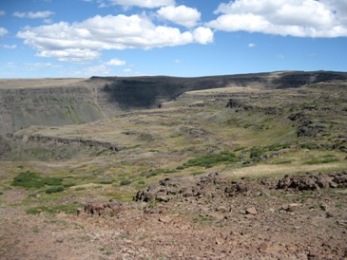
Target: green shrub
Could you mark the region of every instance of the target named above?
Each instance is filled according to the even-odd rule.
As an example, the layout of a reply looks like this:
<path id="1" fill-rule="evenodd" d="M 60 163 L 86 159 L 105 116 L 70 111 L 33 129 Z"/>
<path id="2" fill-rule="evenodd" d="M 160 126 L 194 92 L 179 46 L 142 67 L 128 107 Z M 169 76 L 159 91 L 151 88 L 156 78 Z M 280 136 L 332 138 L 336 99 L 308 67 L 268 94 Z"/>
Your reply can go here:
<path id="1" fill-rule="evenodd" d="M 257 158 L 269 152 L 278 151 L 282 150 L 283 149 L 290 148 L 290 145 L 288 144 L 271 144 L 273 145 L 262 147 L 252 147 L 250 150 L 250 158 Z"/>
<path id="2" fill-rule="evenodd" d="M 123 186 L 131 184 L 133 182 L 130 180 L 126 179 L 121 181 L 120 180 L 120 185 Z"/>
<path id="3" fill-rule="evenodd" d="M 43 178 L 43 181 L 45 185 L 54 186 L 58 186 L 62 185 L 63 178 L 62 180 L 62 178 L 52 177 L 45 177 L 47 178 Z"/>
<path id="4" fill-rule="evenodd" d="M 17 176 L 13 179 L 12 186 L 18 186 L 26 188 L 41 188 L 45 186 L 45 185 L 52 186 L 58 186 L 62 185 L 63 178 L 49 177 L 44 177 L 37 173 L 36 172 L 26 171 L 27 172 L 22 172 Z"/>
<path id="5" fill-rule="evenodd" d="M 35 207 L 27 209 L 26 212 L 27 214 L 36 215 L 41 213 L 42 212 L 48 212 L 50 211 L 49 208 L 48 208 L 45 206 L 37 206 L 39 207 Z"/>
<path id="6" fill-rule="evenodd" d="M 44 186 L 45 184 L 41 176 L 37 173 L 29 171 L 25 171 L 27 172 L 22 172 L 17 176 L 14 179 L 12 183 L 12 186 L 20 186 L 26 188 L 40 188 Z"/>
<path id="7" fill-rule="evenodd" d="M 65 183 L 62 185 L 66 188 L 72 187 L 77 185 L 76 184 L 72 182 L 67 182 L 69 183 Z"/>
<path id="8" fill-rule="evenodd" d="M 220 152 L 222 153 L 206 155 L 196 158 L 190 160 L 186 163 L 183 166 L 187 168 L 190 167 L 200 166 L 201 167 L 209 168 L 215 165 L 222 163 L 233 163 L 239 161 L 239 159 L 233 153 L 229 152 Z"/>
<path id="9" fill-rule="evenodd" d="M 46 193 L 49 194 L 61 192 L 65 190 L 63 186 L 53 186 L 55 187 L 51 187 L 46 190 Z"/>
<path id="10" fill-rule="evenodd" d="M 111 184 L 114 182 L 111 180 L 103 180 L 98 183 L 100 184 Z"/>
<path id="11" fill-rule="evenodd" d="M 265 153 L 266 153 L 267 149 L 263 147 L 253 147 L 250 151 L 250 158 L 255 158 L 259 157 Z"/>

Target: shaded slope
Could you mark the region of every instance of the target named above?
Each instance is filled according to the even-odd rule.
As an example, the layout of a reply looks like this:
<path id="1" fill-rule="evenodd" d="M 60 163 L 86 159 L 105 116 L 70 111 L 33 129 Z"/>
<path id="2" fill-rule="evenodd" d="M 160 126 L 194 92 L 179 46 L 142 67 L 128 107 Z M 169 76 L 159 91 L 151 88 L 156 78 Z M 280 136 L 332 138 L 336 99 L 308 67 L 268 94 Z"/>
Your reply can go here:
<path id="1" fill-rule="evenodd" d="M 242 87 L 249 86 L 253 87 L 275 89 L 292 88 L 296 88 L 315 83 L 336 80 L 347 80 L 347 73 L 317 71 L 319 72 L 287 72 L 267 73 L 247 74 L 189 78 L 167 77 L 163 76 L 151 77 L 91 77 L 90 82 L 106 81 L 105 86 L 101 89 L 108 96 L 108 100 L 113 103 L 117 103 L 122 109 L 143 108 L 152 108 L 160 106 L 161 102 L 172 100 L 185 92 L 195 90 L 200 90 L 230 86 L 235 86 Z"/>
<path id="2" fill-rule="evenodd" d="M 26 80 L 0 80 L 0 135 L 16 132 L 20 129 L 33 125 L 58 125 L 76 124 L 94 121 L 130 110 L 160 107 L 163 102 L 173 100 L 187 91 L 200 90 L 230 86 L 270 89 L 296 88 L 320 82 L 347 81 L 347 73 L 318 71 L 314 72 L 298 72 L 280 72 L 232 75 L 186 78 L 159 76 L 153 77 L 93 77 L 89 79 L 48 79 Z"/>

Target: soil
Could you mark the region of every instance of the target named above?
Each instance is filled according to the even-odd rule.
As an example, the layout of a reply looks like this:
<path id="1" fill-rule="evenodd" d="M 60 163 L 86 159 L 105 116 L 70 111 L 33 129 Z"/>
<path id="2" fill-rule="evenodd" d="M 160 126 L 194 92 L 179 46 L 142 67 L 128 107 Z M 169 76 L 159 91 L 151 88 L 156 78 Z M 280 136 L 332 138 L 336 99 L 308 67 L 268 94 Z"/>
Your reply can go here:
<path id="1" fill-rule="evenodd" d="M 223 259 L 347 259 L 347 206 L 346 187 L 343 183 L 347 175 L 346 171 L 330 174 L 324 187 L 312 184 L 313 178 L 317 183 L 323 179 L 309 174 L 291 178 L 287 176 L 280 180 L 226 179 L 215 173 L 193 179 L 175 178 L 161 180 L 157 185 L 153 185 L 135 195 L 133 202 L 99 202 L 96 207 L 101 207 L 100 216 L 94 212 L 81 210 L 79 216 L 66 213 L 30 215 L 26 213 L 23 204 L 26 194 L 23 190 L 17 189 L 6 191 L 0 197 L 8 205 L 0 208 L 0 251 L 1 259 Z M 144 199 L 146 191 L 153 194 L 149 199 Z M 101 205 L 113 205 L 108 208 Z M 89 204 L 88 208 L 97 204 Z M 340 186 L 335 185 L 338 180 Z"/>

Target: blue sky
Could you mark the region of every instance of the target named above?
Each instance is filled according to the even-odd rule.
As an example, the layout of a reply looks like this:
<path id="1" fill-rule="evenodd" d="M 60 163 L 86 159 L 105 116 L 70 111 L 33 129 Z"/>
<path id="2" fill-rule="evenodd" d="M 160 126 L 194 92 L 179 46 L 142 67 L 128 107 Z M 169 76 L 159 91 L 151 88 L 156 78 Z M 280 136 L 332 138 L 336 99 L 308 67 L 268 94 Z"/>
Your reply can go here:
<path id="1" fill-rule="evenodd" d="M 84 77 L 98 76 L 129 76 L 150 75 L 195 76 L 247 73 L 286 70 L 324 70 L 347 71 L 347 0 L 236 0 L 232 1 L 172 0 L 0 0 L 0 78 Z"/>

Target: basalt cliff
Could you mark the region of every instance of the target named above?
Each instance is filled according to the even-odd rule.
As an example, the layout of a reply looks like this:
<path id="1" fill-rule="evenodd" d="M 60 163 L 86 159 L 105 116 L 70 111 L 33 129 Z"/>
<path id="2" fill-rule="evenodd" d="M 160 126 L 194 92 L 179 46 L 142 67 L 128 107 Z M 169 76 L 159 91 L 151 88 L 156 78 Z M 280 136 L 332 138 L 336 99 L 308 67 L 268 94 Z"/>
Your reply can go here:
<path id="1" fill-rule="evenodd" d="M 48 126 L 86 123 L 136 109 L 142 109 L 160 107 L 162 103 L 172 100 L 188 91 L 235 86 L 236 87 L 253 87 L 265 89 L 297 88 L 320 82 L 331 81 L 340 81 L 347 80 L 347 73 L 319 71 L 311 72 L 302 72 L 298 71 L 292 72 L 281 72 L 249 74 L 185 78 L 160 76 L 136 77 L 94 77 L 87 79 L 42 79 L 0 80 L 0 135 L 10 134 L 32 125 L 44 125 Z"/>

